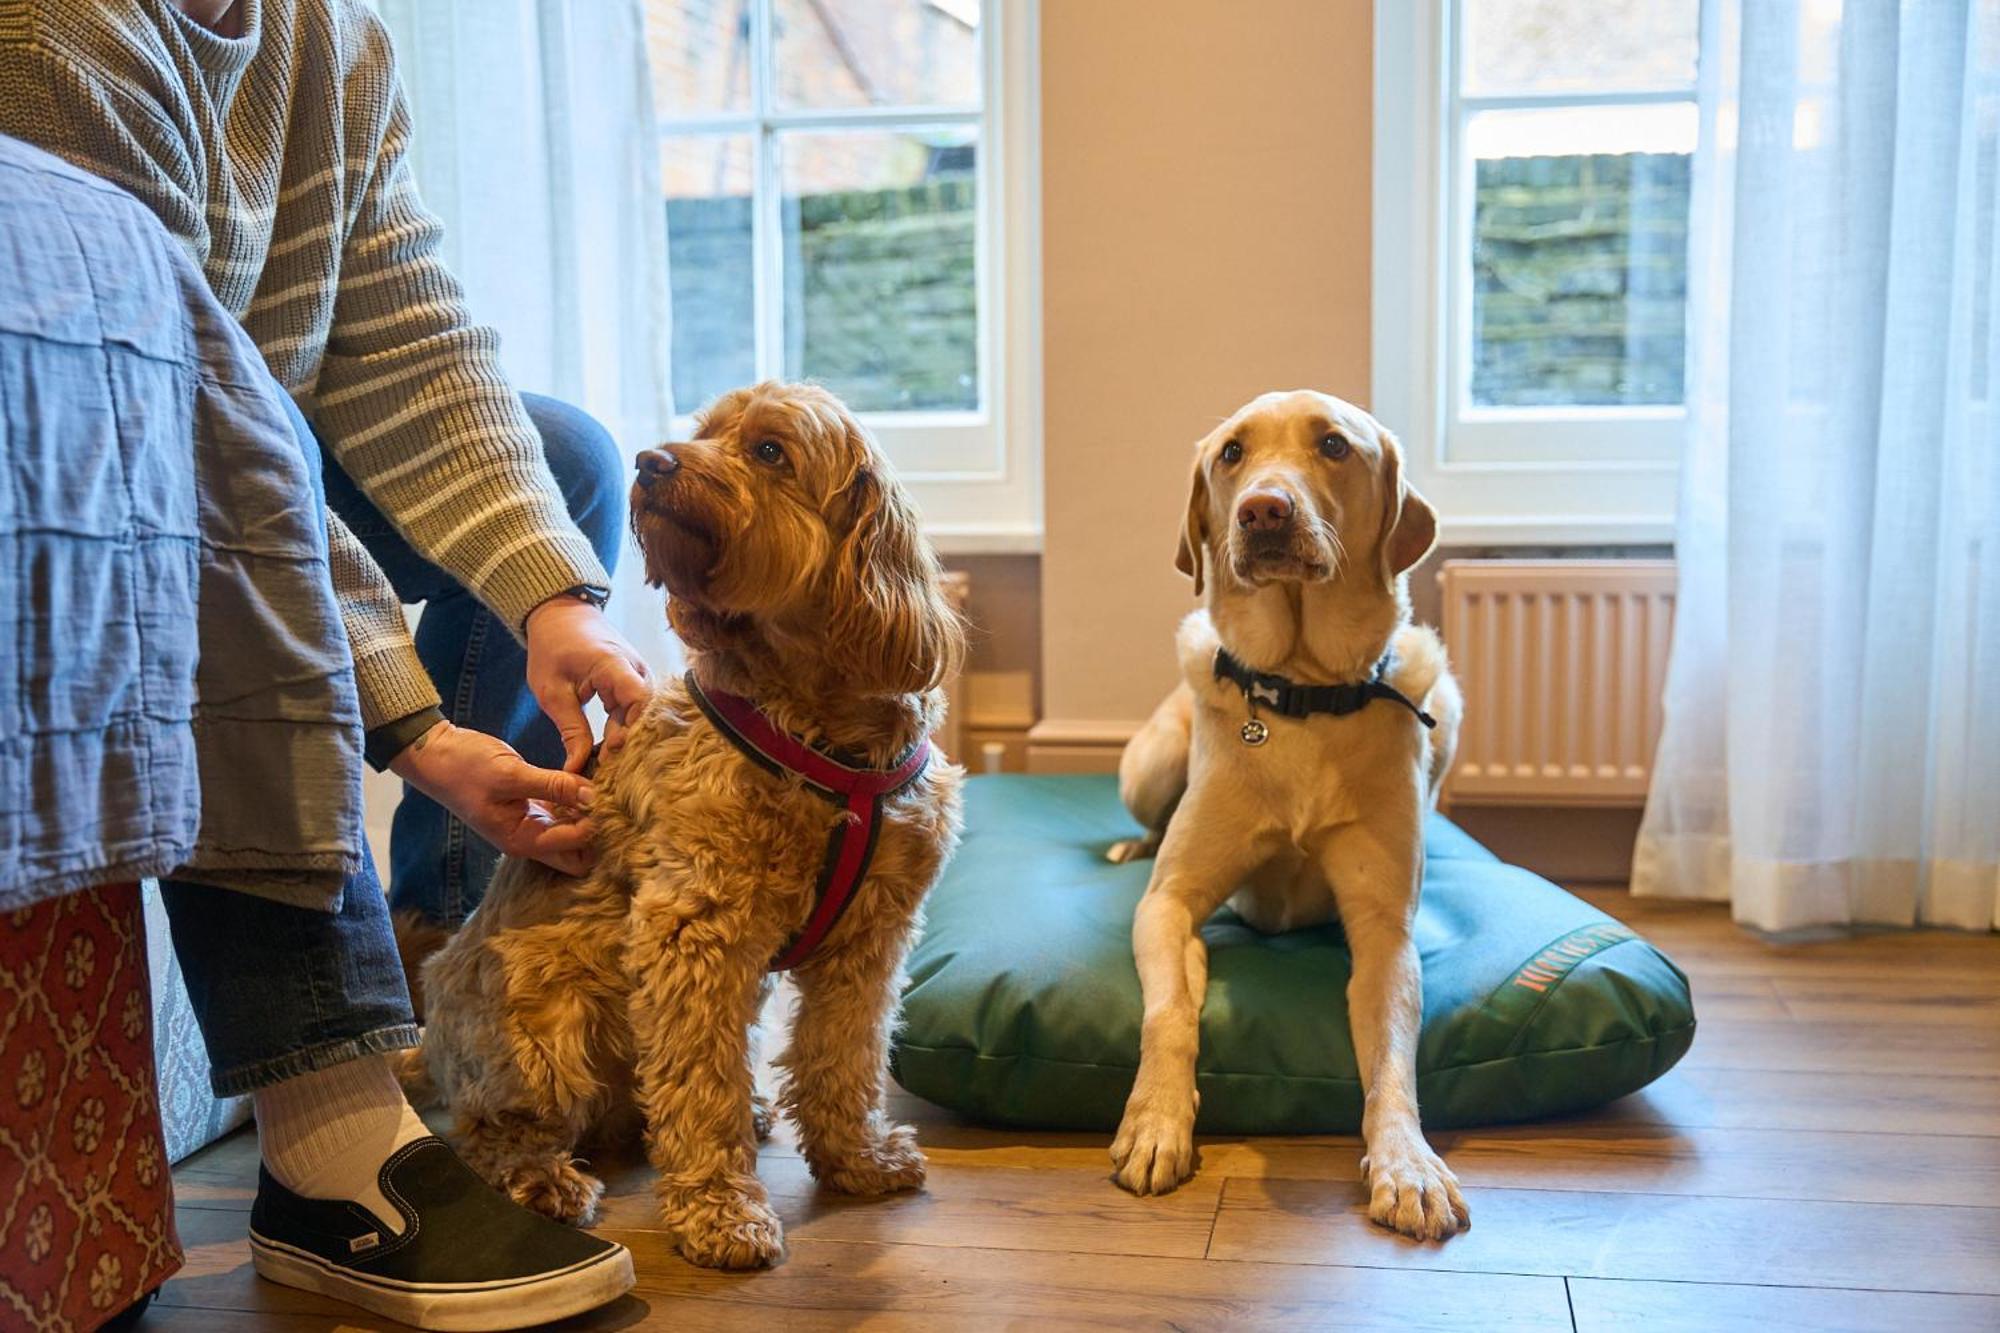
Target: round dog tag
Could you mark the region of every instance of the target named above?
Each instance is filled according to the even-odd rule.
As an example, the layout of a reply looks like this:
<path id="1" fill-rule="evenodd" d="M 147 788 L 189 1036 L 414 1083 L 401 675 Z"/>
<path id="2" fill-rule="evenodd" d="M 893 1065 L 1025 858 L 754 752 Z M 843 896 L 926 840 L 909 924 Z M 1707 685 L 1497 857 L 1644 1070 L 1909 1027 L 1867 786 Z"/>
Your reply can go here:
<path id="1" fill-rule="evenodd" d="M 1268 727 L 1261 720 L 1251 719 L 1243 724 L 1239 734 L 1244 744 L 1253 747 L 1260 746 L 1265 743 L 1269 735 Z"/>

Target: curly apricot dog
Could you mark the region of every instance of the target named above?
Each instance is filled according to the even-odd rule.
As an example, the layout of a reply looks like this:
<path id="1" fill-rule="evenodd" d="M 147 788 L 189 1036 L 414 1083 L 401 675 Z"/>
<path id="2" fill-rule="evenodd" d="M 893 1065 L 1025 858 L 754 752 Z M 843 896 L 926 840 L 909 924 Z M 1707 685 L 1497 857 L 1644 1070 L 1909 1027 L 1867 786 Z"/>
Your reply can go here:
<path id="1" fill-rule="evenodd" d="M 571 1157 L 580 1140 L 641 1112 L 662 1215 L 688 1260 L 712 1267 L 773 1264 L 783 1253 L 782 1229 L 755 1174 L 756 1141 L 770 1114 L 753 1089 L 750 1035 L 776 960 L 794 971 L 798 995 L 777 1103 L 794 1120 L 805 1160 L 823 1185 L 864 1196 L 920 1187 L 926 1167 L 911 1128 L 888 1123 L 883 1106 L 887 1044 L 921 902 L 958 839 L 962 771 L 927 752 L 948 677 L 964 654 L 963 626 L 938 591 L 940 568 L 886 462 L 839 400 L 814 387 L 767 384 L 725 395 L 702 416 L 696 439 L 642 454 L 631 506 L 650 581 L 668 588 L 668 618 L 690 652 L 689 677 L 663 685 L 594 778 L 600 863 L 579 881 L 521 860 L 504 861 L 480 910 L 424 967 L 428 1022 L 422 1053 L 431 1085 L 451 1104 L 467 1162 L 519 1201 L 574 1223 L 591 1219 L 603 1187 Z M 824 909 L 839 888 L 851 889 L 844 913 Z M 828 790 L 853 774 L 859 797 Z"/>

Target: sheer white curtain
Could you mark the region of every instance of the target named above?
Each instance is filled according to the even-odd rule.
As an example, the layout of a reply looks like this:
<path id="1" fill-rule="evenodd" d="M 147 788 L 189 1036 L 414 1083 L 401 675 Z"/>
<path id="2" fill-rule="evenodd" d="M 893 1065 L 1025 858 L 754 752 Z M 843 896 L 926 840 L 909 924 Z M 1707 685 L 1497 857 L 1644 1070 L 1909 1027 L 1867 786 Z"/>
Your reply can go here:
<path id="1" fill-rule="evenodd" d="M 671 416 L 664 209 L 640 0 L 378 0 L 376 7 L 391 29 L 416 126 L 413 157 L 422 197 L 444 222 L 446 261 L 465 286 L 474 318 L 499 328 L 504 362 L 516 387 L 564 399 L 592 412 L 628 454 L 666 437 Z M 611 615 L 659 672 L 678 669 L 682 654 L 665 627 L 659 593 L 646 589 L 629 541 L 614 577 Z M 388 775 L 369 774 L 368 827 L 380 864 L 386 865 L 388 824 L 402 784 Z"/>
<path id="2" fill-rule="evenodd" d="M 1632 877 L 1634 893 L 1729 900 L 1738 922 L 1771 931 L 1839 923 L 2000 927 L 2000 398 L 2000 254 L 1994 246 L 2000 113 L 2000 3 L 1990 0 L 1710 0 L 1703 39 L 1704 143 L 1691 236 L 1693 399 L 1677 544 L 1681 588 L 1663 738 Z"/>

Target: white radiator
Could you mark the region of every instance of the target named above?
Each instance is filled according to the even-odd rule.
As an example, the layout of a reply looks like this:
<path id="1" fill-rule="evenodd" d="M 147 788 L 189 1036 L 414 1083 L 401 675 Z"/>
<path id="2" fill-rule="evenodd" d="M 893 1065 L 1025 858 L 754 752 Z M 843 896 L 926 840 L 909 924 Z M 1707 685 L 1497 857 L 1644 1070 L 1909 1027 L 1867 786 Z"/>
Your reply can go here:
<path id="1" fill-rule="evenodd" d="M 1659 729 L 1675 587 L 1674 563 L 1663 560 L 1452 560 L 1441 566 L 1442 630 L 1466 703 L 1456 761 L 1443 792 L 1446 803 L 1462 805 L 1636 806 L 1644 803 Z"/>

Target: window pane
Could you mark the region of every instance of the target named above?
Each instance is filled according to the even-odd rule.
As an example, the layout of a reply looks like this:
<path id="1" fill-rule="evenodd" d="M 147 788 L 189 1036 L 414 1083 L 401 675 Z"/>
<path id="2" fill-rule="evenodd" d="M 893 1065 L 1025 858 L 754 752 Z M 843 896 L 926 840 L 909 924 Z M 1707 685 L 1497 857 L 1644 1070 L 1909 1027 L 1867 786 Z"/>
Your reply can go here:
<path id="1" fill-rule="evenodd" d="M 780 138 L 785 289 L 786 374 L 819 380 L 863 411 L 974 409 L 980 404 L 976 267 L 976 135 L 955 128 L 932 131 L 790 133 Z"/>
<path id="2" fill-rule="evenodd" d="M 1460 0 L 1465 7 L 1463 89 L 1469 95 L 1596 91 L 1693 87 L 1698 46 L 1699 0 Z"/>
<path id="3" fill-rule="evenodd" d="M 1689 171 L 1698 122 L 1693 103 L 1671 105 L 1480 113 L 1467 122 L 1467 146 L 1474 160 L 1470 387 L 1473 406 L 1668 405 L 1683 401 Z"/>
<path id="4" fill-rule="evenodd" d="M 979 29 L 982 0 L 773 0 L 776 100 L 786 107 L 917 106 L 974 106 L 980 101 Z"/>
<path id="5" fill-rule="evenodd" d="M 666 197 L 672 320 L 671 368 L 675 410 L 686 414 L 725 390 L 755 380 L 754 307 L 752 230 L 753 146 L 749 135 L 673 137 L 663 140 L 661 165 Z"/>
<path id="6" fill-rule="evenodd" d="M 750 0 L 645 0 L 646 36 L 656 111 L 662 118 L 748 111 L 751 101 Z"/>

